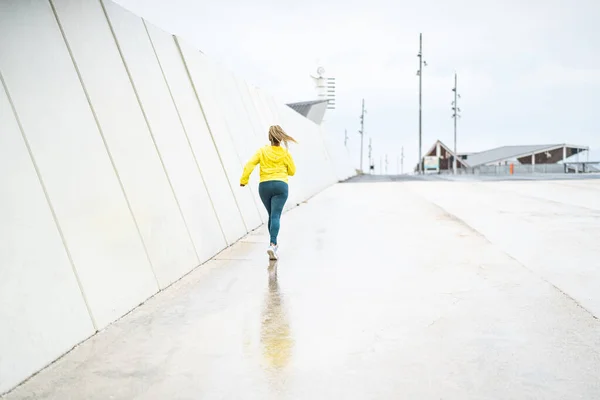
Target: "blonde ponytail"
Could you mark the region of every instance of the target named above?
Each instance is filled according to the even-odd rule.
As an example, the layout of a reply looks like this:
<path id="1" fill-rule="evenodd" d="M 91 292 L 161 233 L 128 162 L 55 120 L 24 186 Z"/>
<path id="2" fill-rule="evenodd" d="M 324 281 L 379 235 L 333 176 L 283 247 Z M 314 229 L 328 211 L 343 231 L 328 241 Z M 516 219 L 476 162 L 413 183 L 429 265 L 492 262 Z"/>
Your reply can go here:
<path id="1" fill-rule="evenodd" d="M 294 138 L 286 134 L 284 130 L 278 125 L 274 125 L 269 127 L 269 140 L 274 143 L 279 144 L 283 142 L 287 149 L 289 147 L 288 143 L 291 142 L 298 143 Z"/>

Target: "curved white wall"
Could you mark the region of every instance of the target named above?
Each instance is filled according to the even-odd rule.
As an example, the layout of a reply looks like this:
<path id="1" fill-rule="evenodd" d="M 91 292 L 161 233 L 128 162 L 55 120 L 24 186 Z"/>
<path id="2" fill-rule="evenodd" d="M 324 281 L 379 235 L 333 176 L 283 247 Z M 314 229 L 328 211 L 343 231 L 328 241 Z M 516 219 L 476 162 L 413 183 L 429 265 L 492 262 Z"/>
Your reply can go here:
<path id="1" fill-rule="evenodd" d="M 257 194 L 258 170 L 247 188 L 238 187 L 243 165 L 258 147 L 266 143 L 268 125 L 278 123 L 301 143 L 290 147 L 298 168 L 297 176 L 291 179 L 290 208 L 331 184 L 355 174 L 343 146 L 335 144 L 318 126 L 210 60 L 195 49 L 109 1 L 87 0 L 57 0 L 30 2 L 3 0 L 0 12 L 0 302 L 0 393 L 7 391 L 93 333 L 107 325 L 240 238 L 267 219 Z"/>

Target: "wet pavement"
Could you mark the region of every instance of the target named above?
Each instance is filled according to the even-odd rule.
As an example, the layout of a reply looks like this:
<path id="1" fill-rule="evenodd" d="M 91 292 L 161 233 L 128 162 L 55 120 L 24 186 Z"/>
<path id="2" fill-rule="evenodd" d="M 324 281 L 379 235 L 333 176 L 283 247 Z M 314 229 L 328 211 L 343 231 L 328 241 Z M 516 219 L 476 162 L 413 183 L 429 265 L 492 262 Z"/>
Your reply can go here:
<path id="1" fill-rule="evenodd" d="M 256 231 L 88 341 L 8 395 L 7 399 L 474 399 L 600 399 L 600 243 L 600 180 L 559 182 L 521 182 L 381 181 L 336 185 L 283 216 L 279 262 L 270 264 L 265 253 L 265 229 Z"/>

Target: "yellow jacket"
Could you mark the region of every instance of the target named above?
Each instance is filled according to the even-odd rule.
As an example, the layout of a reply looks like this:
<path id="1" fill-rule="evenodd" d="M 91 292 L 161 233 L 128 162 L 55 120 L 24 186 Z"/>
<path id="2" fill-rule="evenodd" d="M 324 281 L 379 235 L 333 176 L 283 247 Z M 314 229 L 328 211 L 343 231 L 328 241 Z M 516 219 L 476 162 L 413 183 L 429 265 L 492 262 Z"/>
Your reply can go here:
<path id="1" fill-rule="evenodd" d="M 240 184 L 247 186 L 250 176 L 257 164 L 260 164 L 260 182 L 278 180 L 288 182 L 288 176 L 292 176 L 296 173 L 296 168 L 292 157 L 288 150 L 280 146 L 273 146 L 267 145 L 258 150 L 245 166 L 241 177 Z"/>

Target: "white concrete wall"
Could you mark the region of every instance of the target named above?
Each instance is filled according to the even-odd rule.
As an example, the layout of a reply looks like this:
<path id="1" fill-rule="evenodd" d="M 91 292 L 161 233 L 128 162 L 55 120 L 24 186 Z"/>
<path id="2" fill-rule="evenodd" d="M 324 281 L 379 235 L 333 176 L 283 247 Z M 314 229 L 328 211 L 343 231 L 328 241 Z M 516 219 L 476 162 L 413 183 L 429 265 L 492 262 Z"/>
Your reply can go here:
<path id="1" fill-rule="evenodd" d="M 214 141 L 206 123 L 201 105 L 188 72 L 187 66 L 183 61 L 177 42 L 173 37 L 147 23 L 146 24 L 157 55 L 160 61 L 165 78 L 170 89 L 173 101 L 178 112 L 197 166 L 201 174 L 212 205 L 228 244 L 233 243 L 245 234 L 245 227 L 235 198 L 221 162 Z M 198 208 L 207 208 L 205 204 L 199 203 Z M 210 235 L 218 235 L 218 232 L 214 232 Z"/>
<path id="2" fill-rule="evenodd" d="M 38 368 L 65 352 L 76 343 L 93 333 L 93 327 L 68 255 L 29 152 L 4 89 L 0 87 L 0 222 L 0 392 L 33 372 L 32 366 Z"/>
<path id="3" fill-rule="evenodd" d="M 244 162 L 237 153 L 236 147 L 232 140 L 232 130 L 226 116 L 227 111 L 223 109 L 228 106 L 226 98 L 233 94 L 223 93 L 222 85 L 218 82 L 221 77 L 217 65 L 205 55 L 199 52 L 182 40 L 178 40 L 186 64 L 202 108 L 211 134 L 216 146 L 230 186 L 245 225 L 246 231 L 251 230 L 260 225 L 260 215 L 258 211 L 258 206 L 251 191 L 238 190 L 240 173 Z"/>
<path id="4" fill-rule="evenodd" d="M 301 143 L 290 147 L 298 168 L 297 176 L 291 179 L 289 208 L 353 173 L 345 150 L 329 140 L 318 126 L 223 68 L 195 49 L 109 1 L 89 0 L 56 0 L 31 2 L 3 0 L 0 12 L 0 290 L 0 393 L 7 391 L 95 332 L 100 330 L 267 220 L 257 192 L 258 169 L 247 188 L 238 187 L 243 165 L 258 147 L 267 143 L 267 126 L 278 123 Z"/>
<path id="5" fill-rule="evenodd" d="M 125 63 L 120 53 L 111 30 L 117 31 L 121 25 L 118 16 L 107 21 L 101 4 L 95 1 L 77 0 L 53 0 L 59 20 L 90 100 L 90 105 L 96 116 L 121 181 L 160 287 L 164 287 L 173 281 L 180 269 L 191 269 L 199 264 L 193 245 L 156 145 L 156 132 L 150 130 L 141 102 L 139 82 L 132 79 L 138 71 L 131 68 L 131 62 Z M 121 8 L 113 3 L 106 3 L 108 12 L 117 7 L 125 13 Z M 123 52 L 122 42 L 118 42 Z"/>

